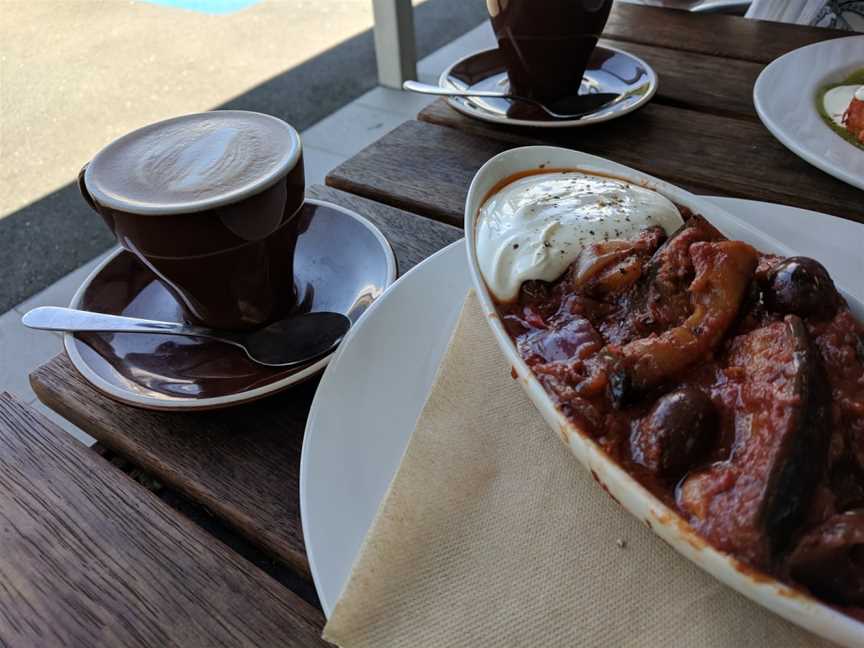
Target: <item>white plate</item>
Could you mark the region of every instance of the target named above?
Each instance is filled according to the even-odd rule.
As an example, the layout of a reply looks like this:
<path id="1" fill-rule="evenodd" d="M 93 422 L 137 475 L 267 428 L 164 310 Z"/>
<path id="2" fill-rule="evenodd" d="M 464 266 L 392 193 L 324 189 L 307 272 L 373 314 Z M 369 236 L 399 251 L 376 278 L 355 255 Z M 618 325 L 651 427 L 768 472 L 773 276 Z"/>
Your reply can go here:
<path id="1" fill-rule="evenodd" d="M 300 498 L 304 536 L 312 573 L 325 614 L 329 615 L 349 575 L 354 560 L 384 494 L 398 466 L 430 388 L 470 283 L 463 242 L 454 243 L 411 270 L 374 304 L 338 350 L 318 388 L 306 428 L 300 470 Z M 709 199 L 804 254 L 823 260 L 837 283 L 853 286 L 861 293 L 860 278 L 864 272 L 864 261 L 860 254 L 864 227 L 846 220 L 795 208 L 730 198 Z M 817 239 L 806 234 L 816 230 L 824 235 Z"/>
<path id="2" fill-rule="evenodd" d="M 843 139 L 828 126 L 817 111 L 816 100 L 819 89 L 826 85 L 840 82 L 853 72 L 864 67 L 864 34 L 825 41 L 795 50 L 775 60 L 762 71 L 754 87 L 754 102 L 758 115 L 768 130 L 783 144 L 802 159 L 839 179 L 864 190 L 864 151 Z"/>

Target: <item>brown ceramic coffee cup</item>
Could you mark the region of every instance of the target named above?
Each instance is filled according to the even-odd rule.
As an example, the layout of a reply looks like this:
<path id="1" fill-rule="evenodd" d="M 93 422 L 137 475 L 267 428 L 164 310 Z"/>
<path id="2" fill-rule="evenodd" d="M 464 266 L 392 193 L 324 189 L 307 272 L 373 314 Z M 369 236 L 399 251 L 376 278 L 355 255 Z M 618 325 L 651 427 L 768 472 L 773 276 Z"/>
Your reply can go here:
<path id="1" fill-rule="evenodd" d="M 178 300 L 190 322 L 220 329 L 247 329 L 260 326 L 288 313 L 296 301 L 292 266 L 300 219 L 295 218 L 304 200 L 304 172 L 301 140 L 296 130 L 273 116 L 243 111 L 213 111 L 166 120 L 129 133 L 105 147 L 79 173 L 79 189 L 90 206 L 101 215 L 122 246 L 137 256 Z"/>
<path id="2" fill-rule="evenodd" d="M 511 93 L 545 102 L 550 102 L 578 93 L 584 71 L 610 13 L 613 0 L 486 0 L 491 21 L 508 74 Z"/>

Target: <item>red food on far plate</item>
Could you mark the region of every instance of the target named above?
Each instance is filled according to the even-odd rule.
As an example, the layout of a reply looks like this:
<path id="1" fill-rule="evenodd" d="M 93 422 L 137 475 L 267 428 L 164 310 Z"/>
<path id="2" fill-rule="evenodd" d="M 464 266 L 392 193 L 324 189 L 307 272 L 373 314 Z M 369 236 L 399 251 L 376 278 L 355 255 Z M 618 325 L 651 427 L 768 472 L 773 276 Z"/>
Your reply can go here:
<path id="1" fill-rule="evenodd" d="M 864 143 L 864 101 L 853 98 L 843 118 L 844 125 L 849 132 L 858 139 L 859 142 Z"/>

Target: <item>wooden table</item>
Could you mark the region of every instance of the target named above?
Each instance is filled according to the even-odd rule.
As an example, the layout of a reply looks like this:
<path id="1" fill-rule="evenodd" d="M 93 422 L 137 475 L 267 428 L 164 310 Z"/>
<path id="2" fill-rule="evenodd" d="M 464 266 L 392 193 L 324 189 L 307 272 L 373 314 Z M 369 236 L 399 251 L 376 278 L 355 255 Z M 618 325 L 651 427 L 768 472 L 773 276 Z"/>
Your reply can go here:
<path id="1" fill-rule="evenodd" d="M 119 473 L 101 458 L 48 434 L 55 492 L 60 474 L 74 482 L 79 510 L 70 511 L 69 534 L 84 524 L 107 529 L 97 516 L 113 521 L 109 543 L 87 535 L 73 547 L 36 535 L 34 542 L 6 543 L 3 562 L 20 562 L 22 575 L 36 550 L 57 563 L 99 561 L 113 543 L 132 544 L 133 557 L 111 554 L 120 584 L 109 595 L 92 586 L 84 597 L 76 582 L 58 587 L 67 602 L 83 596 L 87 604 L 70 604 L 68 618 L 81 632 L 67 635 L 65 643 L 81 645 L 110 637 L 112 645 L 158 644 L 155 632 L 178 627 L 153 595 L 153 579 L 162 579 L 162 592 L 200 627 L 198 637 L 220 636 L 225 643 L 252 644 L 269 634 L 274 640 L 313 646 L 324 623 L 308 570 L 299 517 L 298 472 L 303 430 L 316 383 L 312 382 L 256 403 L 218 412 L 175 414 L 142 411 L 112 402 L 86 384 L 62 355 L 31 373 L 32 386 L 42 401 L 96 438 L 107 457 L 155 491 L 162 503 L 125 479 L 121 497 L 101 485 L 117 482 Z M 617 4 L 605 33 L 609 41 L 646 59 L 660 74 L 660 91 L 649 105 L 630 116 L 588 129 L 536 130 L 499 127 L 469 120 L 439 101 L 336 169 L 326 179 L 330 187 L 311 187 L 310 195 L 351 207 L 380 226 L 394 247 L 401 273 L 461 235 L 462 206 L 472 174 L 491 156 L 516 145 L 548 143 L 580 149 L 625 163 L 700 193 L 765 200 L 814 209 L 861 221 L 861 193 L 804 163 L 776 142 L 756 118 L 751 97 L 753 81 L 765 64 L 793 48 L 844 34 L 835 31 L 750 21 L 730 16 L 700 15 Z M 38 610 L 56 606 L 57 593 L 46 587 L 28 593 L 29 605 L 16 605 L 0 590 L 0 644 L 12 643 Z M 0 406 L 2 434 L 26 438 L 31 428 L 49 429 L 12 404 L 6 426 Z M 17 489 L 33 493 L 26 515 L 31 524 L 51 498 L 43 495 L 45 475 Z M 160 547 L 155 554 L 130 539 L 149 538 Z M 211 591 L 219 592 L 215 606 L 201 605 Z M 183 536 L 166 544 L 156 540 L 169 532 Z M 267 596 L 245 597 L 253 583 Z M 222 577 L 215 573 L 219 560 L 230 566 Z M 245 634 L 237 620 L 247 615 Z M 199 575 L 186 583 L 180 575 Z M 115 527 L 127 524 L 131 535 Z M 87 542 L 96 543 L 91 557 Z"/>

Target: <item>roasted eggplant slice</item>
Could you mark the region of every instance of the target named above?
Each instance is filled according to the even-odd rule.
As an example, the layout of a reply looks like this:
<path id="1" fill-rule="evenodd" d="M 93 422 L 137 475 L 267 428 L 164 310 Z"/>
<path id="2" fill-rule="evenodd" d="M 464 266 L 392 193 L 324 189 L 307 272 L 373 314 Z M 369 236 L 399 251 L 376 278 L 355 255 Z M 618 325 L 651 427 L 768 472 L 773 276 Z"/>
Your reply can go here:
<path id="1" fill-rule="evenodd" d="M 695 274 L 689 251 L 692 244 L 698 242 L 718 242 L 726 238 L 701 216 L 692 216 L 654 252 L 643 268 L 639 282 L 627 297 L 624 304 L 630 326 L 610 342 L 621 344 L 680 325 L 691 313 L 692 307 L 687 290 Z"/>
<path id="2" fill-rule="evenodd" d="M 811 341 L 804 323 L 797 316 L 791 315 L 781 322 L 776 322 L 735 339 L 730 350 L 727 373 L 740 381 L 735 418 L 736 438 L 729 458 L 687 478 L 678 492 L 679 506 L 692 516 L 693 523 L 718 547 L 740 556 L 756 565 L 767 567 L 801 523 L 811 495 L 824 472 L 827 462 L 830 394 L 819 354 Z"/>
<path id="3" fill-rule="evenodd" d="M 788 558 L 790 574 L 793 578 L 805 584 L 817 595 L 842 605 L 864 605 L 864 511 L 856 510 L 833 516 L 816 528 L 808 532 L 798 543 Z"/>
<path id="4" fill-rule="evenodd" d="M 666 234 L 660 226 L 645 228 L 634 240 L 624 240 L 616 239 L 593 244 L 584 250 L 570 267 L 566 279 L 571 290 L 587 287 L 589 292 L 602 295 L 621 292 L 629 288 L 640 278 L 643 269 L 653 254 L 666 240 Z"/>
<path id="5" fill-rule="evenodd" d="M 693 278 L 694 271 L 689 251 L 691 244 L 698 242 L 719 242 L 727 239 L 702 216 L 691 216 L 654 254 L 646 267 L 646 287 L 652 291 L 654 297 L 667 298 L 684 291 Z"/>
<path id="6" fill-rule="evenodd" d="M 716 347 L 736 316 L 757 263 L 757 252 L 750 246 L 740 241 L 694 242 L 690 247 L 690 255 L 696 275 L 688 290 L 693 313 L 682 324 L 656 335 L 634 341 L 624 346 L 621 352 L 623 369 L 628 372 L 631 387 L 640 390 L 656 385 L 675 376 L 693 364 L 702 360 Z"/>

